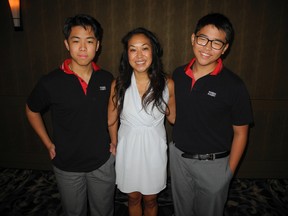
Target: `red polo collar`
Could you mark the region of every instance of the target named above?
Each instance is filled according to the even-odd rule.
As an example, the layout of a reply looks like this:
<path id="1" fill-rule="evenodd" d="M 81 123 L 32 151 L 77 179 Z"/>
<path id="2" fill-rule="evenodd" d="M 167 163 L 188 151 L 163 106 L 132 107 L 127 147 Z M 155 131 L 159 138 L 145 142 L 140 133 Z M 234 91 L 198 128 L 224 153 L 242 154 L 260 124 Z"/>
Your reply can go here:
<path id="1" fill-rule="evenodd" d="M 66 59 L 62 64 L 60 67 L 60 69 L 64 71 L 67 74 L 71 74 L 75 75 L 78 79 L 80 83 L 85 94 L 86 96 L 87 92 L 88 83 L 87 83 L 80 77 L 70 69 L 69 65 L 72 61 L 72 59 Z M 92 62 L 92 66 L 94 71 L 96 71 L 100 70 L 100 68 L 96 63 Z"/>
<path id="2" fill-rule="evenodd" d="M 195 80 L 194 75 L 192 69 L 192 65 L 195 63 L 196 59 L 197 58 L 193 58 L 184 69 L 187 76 L 189 76 L 192 80 L 192 87 L 193 87 L 196 81 Z M 218 63 L 214 70 L 209 74 L 211 75 L 218 75 L 221 71 L 223 67 L 222 59 L 220 57 L 217 61 Z"/>
<path id="3" fill-rule="evenodd" d="M 62 64 L 60 67 L 60 69 L 62 69 L 65 73 L 69 74 L 73 74 L 77 76 L 77 74 L 76 74 L 70 69 L 69 65 L 72 61 L 72 59 L 66 59 Z M 92 62 L 92 66 L 94 71 L 96 71 L 100 70 L 100 68 L 96 63 Z"/>

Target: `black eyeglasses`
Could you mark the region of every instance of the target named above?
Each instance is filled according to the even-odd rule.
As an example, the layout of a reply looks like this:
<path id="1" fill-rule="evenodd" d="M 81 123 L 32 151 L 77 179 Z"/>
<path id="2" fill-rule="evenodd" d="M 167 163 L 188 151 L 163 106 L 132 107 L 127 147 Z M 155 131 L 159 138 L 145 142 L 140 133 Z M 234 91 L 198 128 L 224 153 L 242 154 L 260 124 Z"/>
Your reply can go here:
<path id="1" fill-rule="evenodd" d="M 218 50 L 222 49 L 225 44 L 225 43 L 219 40 L 211 40 L 203 36 L 195 36 L 196 38 L 196 43 L 201 46 L 205 46 L 209 43 L 207 42 L 211 42 L 211 45 L 213 49 Z"/>

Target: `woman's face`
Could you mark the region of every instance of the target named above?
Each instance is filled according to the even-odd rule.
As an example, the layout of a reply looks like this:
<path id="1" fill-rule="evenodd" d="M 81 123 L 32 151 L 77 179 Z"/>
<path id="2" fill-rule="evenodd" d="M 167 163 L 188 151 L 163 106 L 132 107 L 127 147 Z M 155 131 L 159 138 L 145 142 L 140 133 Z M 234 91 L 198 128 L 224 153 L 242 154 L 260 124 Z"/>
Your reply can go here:
<path id="1" fill-rule="evenodd" d="M 150 41 L 148 37 L 147 37 L 143 34 L 137 34 L 133 36 L 132 36 L 128 42 L 128 58 L 130 66 L 132 67 L 135 73 L 147 73 L 148 69 L 149 69 L 151 64 L 152 64 L 152 46 Z"/>

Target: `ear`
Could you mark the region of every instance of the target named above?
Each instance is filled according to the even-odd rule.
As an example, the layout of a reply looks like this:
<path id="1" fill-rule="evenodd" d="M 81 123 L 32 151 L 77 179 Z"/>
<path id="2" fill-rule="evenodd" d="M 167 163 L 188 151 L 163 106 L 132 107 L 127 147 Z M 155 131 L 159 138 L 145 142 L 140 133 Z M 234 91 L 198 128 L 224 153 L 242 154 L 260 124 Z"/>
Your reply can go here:
<path id="1" fill-rule="evenodd" d="M 101 41 L 97 40 L 96 48 L 96 52 L 97 52 L 100 46 L 100 42 Z"/>
<path id="2" fill-rule="evenodd" d="M 229 46 L 229 43 L 227 43 L 224 47 L 223 52 L 222 50 L 222 55 L 225 53 Z"/>
<path id="3" fill-rule="evenodd" d="M 191 36 L 191 41 L 192 47 L 194 45 L 195 41 L 195 35 L 194 32 Z"/>
<path id="4" fill-rule="evenodd" d="M 70 49 L 69 51 L 69 45 L 67 40 L 65 38 L 64 42 L 65 46 L 69 53 Z"/>

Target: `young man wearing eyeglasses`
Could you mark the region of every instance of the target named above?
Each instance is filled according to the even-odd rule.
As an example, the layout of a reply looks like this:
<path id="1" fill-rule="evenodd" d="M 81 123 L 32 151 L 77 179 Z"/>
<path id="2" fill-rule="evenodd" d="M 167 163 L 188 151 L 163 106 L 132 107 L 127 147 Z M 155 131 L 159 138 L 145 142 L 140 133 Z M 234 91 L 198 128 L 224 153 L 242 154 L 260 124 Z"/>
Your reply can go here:
<path id="1" fill-rule="evenodd" d="M 233 27 L 228 18 L 221 14 L 213 13 L 205 16 L 200 19 L 191 38 L 193 51 L 195 56 L 189 63 L 176 69 L 173 74 L 173 79 L 175 83 L 176 113 L 176 119 L 173 131 L 173 139 L 174 143 L 170 145 L 170 159 L 171 179 L 175 216 L 222 216 L 228 193 L 229 185 L 246 145 L 249 126 L 253 120 L 249 96 L 243 81 L 224 66 L 221 57 L 228 49 L 232 42 L 234 33 Z"/>

